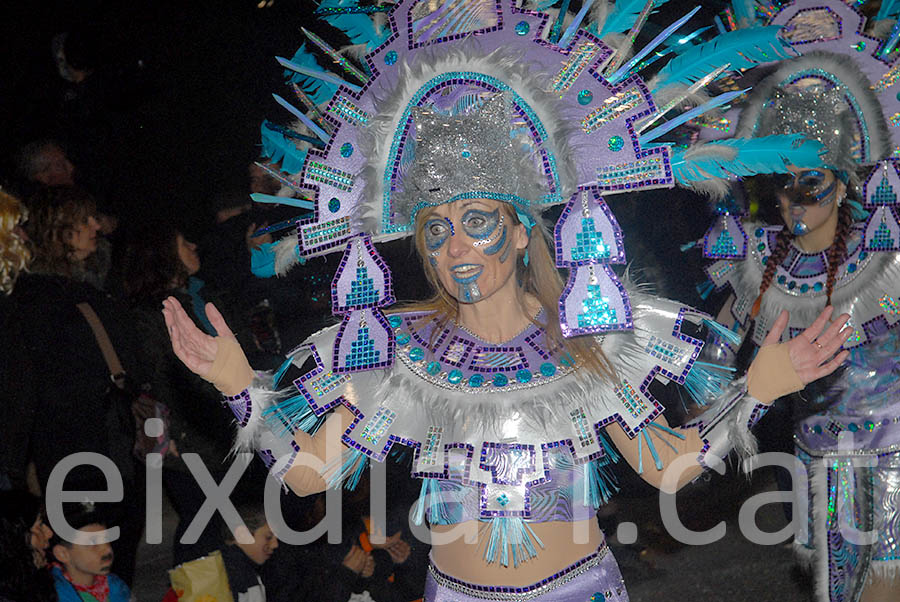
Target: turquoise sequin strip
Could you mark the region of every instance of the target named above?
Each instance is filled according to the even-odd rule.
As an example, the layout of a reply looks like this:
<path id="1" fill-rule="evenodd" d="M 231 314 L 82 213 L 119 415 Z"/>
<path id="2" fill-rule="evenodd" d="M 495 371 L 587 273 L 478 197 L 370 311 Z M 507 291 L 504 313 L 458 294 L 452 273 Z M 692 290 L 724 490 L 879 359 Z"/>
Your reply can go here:
<path id="1" fill-rule="evenodd" d="M 380 294 L 374 285 L 374 280 L 368 276 L 367 267 L 361 266 L 357 268 L 356 278 L 351 284 L 351 290 L 347 298 L 347 305 L 354 306 L 370 306 L 377 305 L 380 299 Z"/>
<path id="2" fill-rule="evenodd" d="M 685 353 L 682 349 L 670 343 L 666 342 L 655 336 L 651 336 L 650 340 L 645 348 L 645 352 L 649 355 L 672 364 L 678 364 L 683 360 Z"/>
<path id="3" fill-rule="evenodd" d="M 604 101 L 601 106 L 588 114 L 582 121 L 582 128 L 585 133 L 591 133 L 598 129 L 604 125 L 619 118 L 626 112 L 630 111 L 643 102 L 643 98 L 637 87 L 632 87 L 624 91 L 620 92 Z"/>
<path id="4" fill-rule="evenodd" d="M 315 246 L 328 241 L 348 236 L 350 233 L 350 224 L 349 217 L 344 217 L 303 228 L 304 242 L 306 246 Z"/>
<path id="5" fill-rule="evenodd" d="M 594 219 L 591 217 L 586 218 L 582 218 L 582 231 L 576 234 L 576 246 L 572 250 L 572 257 L 574 261 L 579 261 L 591 259 L 597 260 L 608 259 L 610 256 L 610 249 L 608 245 L 604 243 L 601 233 L 595 229 Z"/>
<path id="6" fill-rule="evenodd" d="M 377 445 L 396 417 L 396 413 L 384 407 L 380 407 L 361 433 L 361 438 L 373 445 Z"/>
<path id="7" fill-rule="evenodd" d="M 501 368 L 517 366 L 523 363 L 523 359 L 518 352 L 479 352 L 474 355 L 471 365 L 474 368 Z"/>
<path id="8" fill-rule="evenodd" d="M 352 125 L 364 125 L 368 123 L 371 118 L 369 114 L 358 107 L 346 98 L 340 95 L 328 109 L 328 111 L 336 115 Z"/>
<path id="9" fill-rule="evenodd" d="M 570 58 L 564 65 L 562 69 L 553 80 L 552 90 L 561 94 L 566 92 L 583 71 L 596 57 L 600 50 L 599 46 L 591 42 L 586 42 L 579 45 L 577 49 L 570 54 Z"/>
<path id="10" fill-rule="evenodd" d="M 361 327 L 358 332 L 356 341 L 351 342 L 351 348 L 350 353 L 346 355 L 345 366 L 348 368 L 356 368 L 364 366 L 372 366 L 380 363 L 380 350 L 375 349 L 374 342 L 369 336 L 369 331 L 368 327 Z"/>
<path id="11" fill-rule="evenodd" d="M 346 192 L 352 190 L 353 180 L 352 174 L 332 167 L 323 163 L 315 161 L 308 161 L 306 169 L 306 177 L 312 180 L 328 185 Z"/>
<path id="12" fill-rule="evenodd" d="M 643 400 L 635 391 L 631 385 L 627 382 L 623 382 L 621 386 L 615 389 L 616 395 L 625 407 L 634 418 L 638 418 L 641 414 L 647 410 L 647 407 Z"/>
<path id="13" fill-rule="evenodd" d="M 570 412 L 570 417 L 575 427 L 576 432 L 578 436 L 581 447 L 586 447 L 594 444 L 595 439 L 587 419 L 586 414 L 583 408 L 579 407 Z"/>
<path id="14" fill-rule="evenodd" d="M 578 323 L 580 328 L 588 328 L 602 325 L 617 324 L 617 318 L 615 309 L 609 307 L 608 301 L 602 296 L 601 285 L 591 285 L 587 285 L 588 293 L 583 303 L 584 312 L 578 315 Z"/>
<path id="15" fill-rule="evenodd" d="M 333 391 L 349 381 L 349 376 L 345 374 L 336 374 L 330 371 L 310 381 L 307 385 L 317 397 L 323 397 L 328 395 Z"/>
<path id="16" fill-rule="evenodd" d="M 646 159 L 642 159 L 632 162 L 609 166 L 598 169 L 598 183 L 605 188 L 617 186 L 622 186 L 651 179 L 662 179 L 666 178 L 665 169 L 665 163 L 662 157 L 655 156 Z"/>

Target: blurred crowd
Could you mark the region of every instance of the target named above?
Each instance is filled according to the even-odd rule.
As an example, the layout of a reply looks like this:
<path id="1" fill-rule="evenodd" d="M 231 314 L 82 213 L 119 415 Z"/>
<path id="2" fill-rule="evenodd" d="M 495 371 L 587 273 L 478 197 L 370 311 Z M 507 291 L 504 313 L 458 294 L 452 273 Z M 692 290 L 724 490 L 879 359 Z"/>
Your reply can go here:
<path id="1" fill-rule="evenodd" d="M 278 195 L 280 184 L 259 164 L 248 165 L 247 188 L 215 199 L 205 229 L 167 215 L 151 223 L 128 223 L 84 186 L 63 144 L 44 138 L 23 146 L 17 153 L 17 173 L 4 177 L 0 195 L 0 376 L 4 415 L 0 432 L 0 601 L 59 600 L 110 602 L 133 599 L 129 588 L 136 578 L 137 552 L 147 516 L 147 472 L 161 467 L 162 488 L 179 521 L 174 538 L 159 545 L 172 546 L 172 568 L 220 557 L 235 602 L 270 600 L 415 600 L 423 585 L 425 552 L 410 555 L 415 539 L 400 527 L 407 521 L 394 516 L 385 544 L 371 544 L 367 489 L 344 496 L 342 544 L 280 545 L 265 518 L 262 501 L 266 471 L 260 460 L 254 460 L 230 495 L 245 525 L 227 527 L 218 512 L 198 536 L 183 537 L 207 498 L 186 458 L 200 458 L 204 470 L 219 483 L 231 465 L 232 419 L 216 389 L 186 370 L 172 352 L 161 311 L 161 300 L 173 296 L 209 334 L 216 334 L 204 311 L 210 301 L 224 314 L 254 366 L 276 369 L 285 353 L 328 322 L 332 266 L 320 258 L 301 266 L 284 278 L 258 279 L 251 272 L 250 254 L 273 238 L 272 225 L 296 220 L 296 210 L 278 205 L 251 207 L 249 192 Z M 324 515 L 324 500 L 314 497 L 301 500 L 284 494 L 283 515 L 297 529 L 311 529 Z M 78 529 L 77 535 L 54 533 L 48 507 L 60 504 L 60 490 L 84 492 L 84 500 L 64 502 L 64 528 Z M 123 497 L 114 503 L 95 499 L 114 484 L 107 478 L 110 469 L 121 478 Z M 397 509 L 408 509 L 417 492 L 394 491 L 400 498 Z M 109 527 L 118 527 L 118 537 L 110 543 L 103 535 Z M 328 570 L 297 571 L 306 565 Z"/>

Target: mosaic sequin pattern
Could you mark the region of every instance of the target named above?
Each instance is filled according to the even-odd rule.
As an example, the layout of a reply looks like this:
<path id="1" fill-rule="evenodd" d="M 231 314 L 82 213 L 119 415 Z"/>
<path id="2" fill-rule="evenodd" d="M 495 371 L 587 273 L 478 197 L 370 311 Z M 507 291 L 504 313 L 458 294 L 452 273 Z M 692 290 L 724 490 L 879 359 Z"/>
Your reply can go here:
<path id="1" fill-rule="evenodd" d="M 336 239 L 344 238 L 350 234 L 350 224 L 349 217 L 345 216 L 337 219 L 317 224 L 302 227 L 303 238 L 305 246 L 314 247 Z"/>
<path id="2" fill-rule="evenodd" d="M 595 444 L 595 438 L 583 408 L 579 407 L 570 412 L 570 418 L 575 428 L 581 447 L 587 447 Z"/>
<path id="3" fill-rule="evenodd" d="M 643 97 L 640 92 L 635 86 L 616 94 L 603 101 L 602 106 L 589 113 L 582 121 L 582 128 L 585 133 L 592 133 L 604 125 L 617 119 L 626 113 L 634 109 L 643 102 Z"/>
<path id="4" fill-rule="evenodd" d="M 396 417 L 396 413 L 389 409 L 384 407 L 380 407 L 374 416 L 367 424 L 361 434 L 361 439 L 373 445 L 377 445 L 384 435 Z"/>
<path id="5" fill-rule="evenodd" d="M 369 366 L 378 364 L 380 361 L 380 350 L 376 349 L 374 340 L 369 335 L 369 327 L 362 327 L 358 330 L 356 340 L 352 341 L 350 351 L 347 355 L 344 364 L 348 368 L 357 368 L 361 366 Z"/>
<path id="6" fill-rule="evenodd" d="M 631 162 L 602 167 L 597 170 L 597 177 L 599 185 L 604 188 L 619 189 L 652 179 L 664 179 L 668 177 L 666 173 L 666 163 L 662 157 L 655 156 Z"/>
<path id="7" fill-rule="evenodd" d="M 665 341 L 656 336 L 651 336 L 649 341 L 644 351 L 651 356 L 673 365 L 681 365 L 685 357 L 685 353 L 683 349 L 671 343 Z"/>
<path id="8" fill-rule="evenodd" d="M 623 382 L 620 386 L 615 389 L 615 394 L 632 417 L 637 418 L 647 411 L 647 407 L 643 399 L 628 382 Z"/>
<path id="9" fill-rule="evenodd" d="M 561 94 L 568 90 L 586 67 L 593 62 L 601 48 L 596 44 L 591 42 L 586 42 L 579 45 L 570 55 L 570 57 L 562 69 L 553 80 L 552 90 Z"/>
<path id="10" fill-rule="evenodd" d="M 370 119 L 370 115 L 358 107 L 346 98 L 340 95 L 327 110 L 353 125 L 366 125 Z"/>
<path id="11" fill-rule="evenodd" d="M 328 395 L 349 381 L 350 377 L 346 374 L 336 374 L 330 371 L 316 378 L 312 379 L 306 383 L 307 388 L 313 392 L 316 397 L 323 397 Z"/>
<path id="12" fill-rule="evenodd" d="M 583 303 L 583 312 L 577 316 L 579 328 L 588 328 L 606 325 L 617 324 L 617 319 L 616 310 L 610 307 L 607 298 L 602 295 L 602 286 L 599 284 L 589 284 L 587 287 L 587 295 Z"/>
<path id="13" fill-rule="evenodd" d="M 422 448 L 420 462 L 427 466 L 432 466 L 438 463 L 438 455 L 441 449 L 441 442 L 443 434 L 443 427 L 433 425 L 429 427 L 425 443 Z"/>

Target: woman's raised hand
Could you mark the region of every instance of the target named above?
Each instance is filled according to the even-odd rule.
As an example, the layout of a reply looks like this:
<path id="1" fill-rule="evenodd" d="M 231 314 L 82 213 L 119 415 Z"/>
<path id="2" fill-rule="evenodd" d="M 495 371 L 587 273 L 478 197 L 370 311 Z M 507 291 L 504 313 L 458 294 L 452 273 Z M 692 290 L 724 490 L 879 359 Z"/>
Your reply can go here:
<path id="1" fill-rule="evenodd" d="M 820 314 L 810 327 L 786 342 L 793 369 L 804 385 L 830 374 L 840 366 L 850 353 L 846 350 L 838 352 L 843 344 L 853 332 L 853 327 L 844 327 L 850 316 L 842 313 L 831 325 L 827 323 L 835 308 L 828 306 Z M 789 321 L 788 311 L 782 311 L 764 341 L 763 346 L 777 344 Z"/>
<path id="2" fill-rule="evenodd" d="M 179 301 L 173 297 L 168 297 L 163 303 L 163 314 L 174 352 L 187 368 L 202 377 L 208 376 L 219 347 L 219 337 L 236 340 L 221 314 L 212 303 L 207 303 L 205 309 L 207 317 L 218 334 L 217 337 L 210 336 L 198 328 L 184 310 Z"/>

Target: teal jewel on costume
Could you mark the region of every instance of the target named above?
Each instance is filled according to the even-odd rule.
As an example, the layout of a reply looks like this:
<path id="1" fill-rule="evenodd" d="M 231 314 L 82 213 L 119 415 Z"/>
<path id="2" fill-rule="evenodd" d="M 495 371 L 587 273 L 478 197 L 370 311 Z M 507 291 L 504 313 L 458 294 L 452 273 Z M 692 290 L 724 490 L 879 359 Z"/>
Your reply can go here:
<path id="1" fill-rule="evenodd" d="M 342 145 L 340 149 L 340 153 L 342 157 L 347 158 L 352 155 L 354 150 L 352 145 L 348 142 Z"/>
<path id="2" fill-rule="evenodd" d="M 579 92 L 578 96 L 578 100 L 579 104 L 583 105 L 587 105 L 591 103 L 593 99 L 593 94 L 590 90 L 584 89 Z"/>
<path id="3" fill-rule="evenodd" d="M 494 386 L 498 387 L 502 387 L 508 385 L 508 378 L 505 374 L 499 373 L 494 375 L 492 381 Z"/>
<path id="4" fill-rule="evenodd" d="M 389 323 L 392 328 L 396 328 L 398 327 L 402 324 L 402 320 L 401 316 L 393 315 L 389 317 Z"/>
<path id="5" fill-rule="evenodd" d="M 875 428 L 875 424 L 871 421 L 865 421 L 864 424 L 864 428 L 869 431 L 873 431 Z"/>
<path id="6" fill-rule="evenodd" d="M 391 50 L 385 54 L 384 59 L 385 64 L 390 65 L 395 64 L 398 58 L 397 51 Z"/>
<path id="7" fill-rule="evenodd" d="M 814 282 L 813 288 L 816 292 L 821 291 L 824 287 L 824 285 L 820 282 L 816 282 L 815 284 Z"/>
<path id="8" fill-rule="evenodd" d="M 777 280 L 779 284 L 785 284 L 785 283 L 787 280 L 786 276 L 782 275 L 780 275 Z"/>
<path id="9" fill-rule="evenodd" d="M 347 298 L 347 304 L 357 306 L 373 304 L 377 303 L 380 297 L 379 291 L 374 287 L 374 279 L 368 276 L 368 267 L 358 265 L 356 279 L 351 282 L 351 290 Z"/>
<path id="10" fill-rule="evenodd" d="M 608 147 L 610 151 L 616 152 L 621 151 L 624 146 L 624 139 L 620 136 L 616 135 L 611 137 L 608 142 Z"/>
<path id="11" fill-rule="evenodd" d="M 454 369 L 448 373 L 447 380 L 452 384 L 458 384 L 462 380 L 463 376 L 462 372 L 458 369 Z"/>
<path id="12" fill-rule="evenodd" d="M 521 383 L 526 383 L 530 382 L 532 378 L 532 374 L 529 370 L 525 369 L 521 369 L 516 372 L 516 379 Z"/>
<path id="13" fill-rule="evenodd" d="M 757 249 L 761 252 L 764 251 L 766 246 L 765 243 L 760 243 L 757 245 Z"/>
<path id="14" fill-rule="evenodd" d="M 866 47 L 866 43 L 863 41 L 861 41 L 856 44 L 852 46 L 850 46 L 859 52 L 860 52 L 864 51 Z"/>
<path id="15" fill-rule="evenodd" d="M 849 273 L 853 273 L 857 270 L 857 265 L 854 263 L 850 263 L 847 267 L 847 272 Z"/>
<path id="16" fill-rule="evenodd" d="M 809 289 L 809 285 L 805 283 L 800 286 L 800 290 L 802 293 L 806 293 Z"/>
<path id="17" fill-rule="evenodd" d="M 522 36 L 527 35 L 530 30 L 530 24 L 526 21 L 521 21 L 515 25 L 515 30 L 518 36 Z"/>
<path id="18" fill-rule="evenodd" d="M 441 367 L 439 362 L 435 361 L 432 361 L 428 363 L 426 370 L 430 375 L 435 376 L 440 373 Z"/>
<path id="19" fill-rule="evenodd" d="M 484 382 L 484 376 L 481 374 L 474 374 L 469 377 L 468 382 L 469 387 L 477 388 L 482 386 Z"/>
<path id="20" fill-rule="evenodd" d="M 606 599 L 603 593 L 599 592 L 595 592 L 590 598 L 588 602 L 604 602 Z"/>
<path id="21" fill-rule="evenodd" d="M 424 350 L 420 347 L 415 347 L 409 351 L 409 355 L 410 359 L 415 362 L 424 359 Z"/>
<path id="22" fill-rule="evenodd" d="M 607 298 L 602 296 L 602 288 L 600 284 L 587 284 L 588 293 L 583 302 L 583 306 L 584 312 L 578 315 L 578 324 L 580 328 L 584 328 L 606 324 L 615 324 L 617 321 L 616 310 L 610 307 Z"/>
<path id="23" fill-rule="evenodd" d="M 341 205 L 340 200 L 336 198 L 331 198 L 328 204 L 328 208 L 330 212 L 335 213 L 340 209 Z"/>
<path id="24" fill-rule="evenodd" d="M 852 422 L 848 424 L 848 430 L 852 432 L 857 432 L 859 428 L 859 426 L 855 423 Z"/>
<path id="25" fill-rule="evenodd" d="M 410 339 L 410 335 L 407 333 L 401 333 L 397 335 L 396 339 L 398 344 L 401 345 L 405 345 L 409 343 Z"/>
<path id="26" fill-rule="evenodd" d="M 504 493 L 502 494 L 496 498 L 496 500 L 500 505 L 504 507 L 509 503 L 509 499 L 507 495 Z"/>
<path id="27" fill-rule="evenodd" d="M 553 376 L 556 372 L 556 367 L 552 363 L 548 362 L 544 362 L 540 367 L 540 371 L 543 376 L 548 377 Z"/>
<path id="28" fill-rule="evenodd" d="M 757 238 L 761 238 L 764 234 L 764 232 L 765 232 L 763 228 L 757 228 L 755 231 L 755 235 Z"/>

